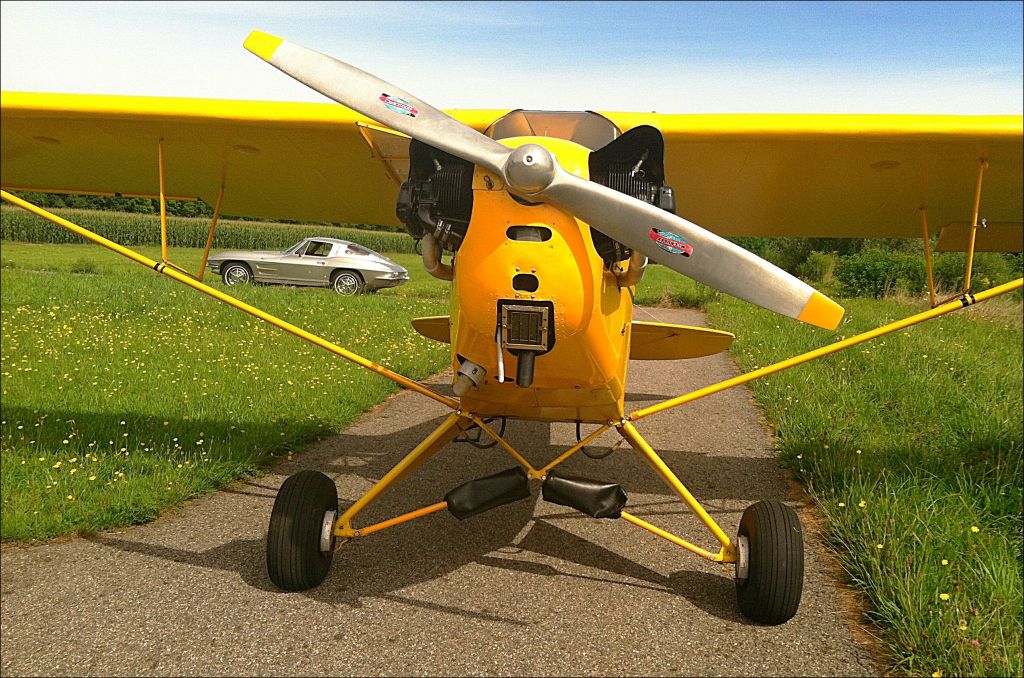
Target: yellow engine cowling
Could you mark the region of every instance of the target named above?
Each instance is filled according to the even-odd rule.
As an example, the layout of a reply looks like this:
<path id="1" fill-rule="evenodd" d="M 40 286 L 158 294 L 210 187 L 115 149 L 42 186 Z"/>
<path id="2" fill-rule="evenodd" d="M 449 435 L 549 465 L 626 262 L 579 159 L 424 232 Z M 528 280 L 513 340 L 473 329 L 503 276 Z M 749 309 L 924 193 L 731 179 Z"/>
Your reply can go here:
<path id="1" fill-rule="evenodd" d="M 568 214 L 549 205 L 524 205 L 511 197 L 497 176 L 478 168 L 474 180 L 474 204 L 471 223 L 456 258 L 452 308 L 453 365 L 456 371 L 466 359 L 486 369 L 486 376 L 462 398 L 464 409 L 480 415 L 502 415 L 551 420 L 607 421 L 621 417 L 632 307 L 628 289 L 621 289 L 594 249 L 589 227 Z M 555 345 L 536 359 L 532 386 L 519 388 L 514 380 L 518 357 L 503 350 L 506 383 L 498 383 L 498 355 L 496 337 L 499 300 L 549 302 L 554 306 Z M 552 138 L 522 137 L 501 141 L 513 147 L 526 143 L 539 143 L 553 152 L 565 170 L 587 177 L 588 149 L 571 142 Z M 511 239 L 508 232 L 511 226 L 534 226 L 549 230 L 551 236 L 540 242 Z M 521 273 L 536 276 L 538 284 L 536 291 L 516 290 L 512 280 Z"/>

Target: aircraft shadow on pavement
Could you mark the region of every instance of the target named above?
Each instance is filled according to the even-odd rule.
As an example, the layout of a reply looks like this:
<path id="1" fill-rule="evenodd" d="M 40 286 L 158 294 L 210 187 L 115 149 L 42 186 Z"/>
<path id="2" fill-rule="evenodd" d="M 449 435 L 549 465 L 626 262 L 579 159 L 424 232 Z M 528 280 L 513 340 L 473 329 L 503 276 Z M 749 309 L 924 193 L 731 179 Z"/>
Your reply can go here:
<path id="1" fill-rule="evenodd" d="M 285 594 L 272 585 L 266 574 L 264 537 L 274 494 L 283 477 L 309 467 L 335 477 L 342 488 L 355 477 L 365 484 L 377 479 L 442 420 L 438 417 L 383 436 L 342 433 L 314 446 L 291 462 L 279 464 L 268 476 L 229 489 L 252 517 L 239 527 L 239 533 L 260 536 L 236 539 L 202 552 L 101 534 L 90 539 L 109 547 L 197 567 L 236 572 L 250 587 L 283 595 L 303 595 L 328 604 L 360 607 L 364 598 L 379 598 L 462 616 L 522 624 L 512 617 L 464 609 L 441 602 L 415 599 L 401 593 L 405 589 L 440 579 L 467 565 L 475 564 L 544 576 L 599 580 L 613 585 L 646 588 L 682 596 L 710 614 L 731 621 L 744 621 L 736 612 L 734 586 L 730 578 L 705 572 L 683 570 L 667 576 L 563 529 L 551 522 L 571 517 L 590 519 L 553 504 L 547 518 L 535 519 L 537 487 L 531 497 L 461 522 L 444 512 L 341 545 L 327 579 L 319 587 L 299 594 Z M 365 524 L 435 502 L 460 483 L 514 466 L 515 462 L 498 448 L 479 450 L 465 444 L 451 444 L 370 505 L 359 522 Z M 629 491 L 666 495 L 665 501 L 639 501 L 636 510 L 639 515 L 679 514 L 687 511 L 663 484 L 627 446 L 605 460 L 592 460 L 579 455 L 570 461 L 572 472 L 589 477 L 622 481 Z M 692 489 L 699 496 L 735 494 L 724 485 L 712 480 L 739 473 L 749 476 L 778 473 L 774 461 L 666 451 L 666 461 L 701 481 Z M 568 447 L 549 445 L 550 425 L 536 422 L 516 422 L 509 427 L 508 438 L 537 465 Z M 539 554 L 545 562 L 504 557 L 502 552 L 512 545 L 517 553 Z M 565 571 L 550 563 L 552 558 L 567 562 Z M 691 556 L 681 554 L 681 563 Z"/>

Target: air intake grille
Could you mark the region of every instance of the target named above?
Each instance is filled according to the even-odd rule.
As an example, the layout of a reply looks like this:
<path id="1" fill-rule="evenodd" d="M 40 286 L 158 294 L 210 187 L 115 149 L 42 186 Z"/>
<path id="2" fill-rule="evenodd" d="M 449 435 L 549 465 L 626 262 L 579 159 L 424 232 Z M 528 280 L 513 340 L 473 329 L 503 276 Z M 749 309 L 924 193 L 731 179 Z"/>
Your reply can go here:
<path id="1" fill-rule="evenodd" d="M 503 345 L 509 349 L 525 349 L 537 351 L 546 351 L 549 347 L 549 308 L 545 307 L 512 305 L 507 304 L 502 306 L 502 319 Z"/>

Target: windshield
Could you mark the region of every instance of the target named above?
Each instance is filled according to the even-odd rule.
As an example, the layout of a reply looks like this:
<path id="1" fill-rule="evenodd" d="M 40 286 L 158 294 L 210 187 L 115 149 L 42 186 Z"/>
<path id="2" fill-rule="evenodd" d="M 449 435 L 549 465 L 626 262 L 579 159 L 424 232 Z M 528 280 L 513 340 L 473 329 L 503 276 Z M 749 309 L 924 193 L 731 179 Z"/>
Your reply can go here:
<path id="1" fill-rule="evenodd" d="M 496 140 L 520 136 L 544 136 L 569 140 L 593 150 L 603 147 L 619 136 L 621 132 L 616 125 L 606 118 L 593 112 L 571 111 L 546 111 L 516 110 L 507 114 L 490 125 L 484 133 Z"/>
<path id="2" fill-rule="evenodd" d="M 296 253 L 299 248 L 307 241 L 305 239 L 298 242 L 294 245 L 287 249 L 284 253 L 287 254 L 292 254 Z"/>

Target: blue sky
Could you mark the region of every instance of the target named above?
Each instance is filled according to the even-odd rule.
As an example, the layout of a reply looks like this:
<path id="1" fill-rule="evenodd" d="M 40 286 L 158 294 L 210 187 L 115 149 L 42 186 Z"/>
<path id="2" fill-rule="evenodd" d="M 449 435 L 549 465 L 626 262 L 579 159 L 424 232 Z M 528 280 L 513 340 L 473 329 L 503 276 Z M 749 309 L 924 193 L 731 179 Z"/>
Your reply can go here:
<path id="1" fill-rule="evenodd" d="M 258 28 L 340 58 L 396 84 L 442 108 L 528 108 L 703 112 L 820 112 L 1023 113 L 1022 3 L 252 3 L 1 3 L 0 10 L 0 85 L 2 89 L 311 101 L 324 99 L 246 53 L 240 44 L 250 29 Z"/>

